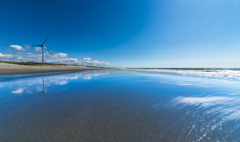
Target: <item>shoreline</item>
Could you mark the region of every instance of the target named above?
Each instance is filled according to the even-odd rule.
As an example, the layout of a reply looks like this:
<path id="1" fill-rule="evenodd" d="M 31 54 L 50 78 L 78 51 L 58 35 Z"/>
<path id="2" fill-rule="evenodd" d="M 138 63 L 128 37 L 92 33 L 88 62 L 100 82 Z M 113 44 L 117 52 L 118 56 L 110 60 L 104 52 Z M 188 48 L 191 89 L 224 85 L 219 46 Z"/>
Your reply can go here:
<path id="1" fill-rule="evenodd" d="M 53 65 L 39 66 L 21 65 L 12 64 L 0 63 L 0 76 L 5 75 L 9 75 L 26 74 L 43 73 L 59 72 L 70 71 L 90 70 L 100 69 L 104 69 L 103 68 L 95 67 L 77 66 L 63 66 Z"/>

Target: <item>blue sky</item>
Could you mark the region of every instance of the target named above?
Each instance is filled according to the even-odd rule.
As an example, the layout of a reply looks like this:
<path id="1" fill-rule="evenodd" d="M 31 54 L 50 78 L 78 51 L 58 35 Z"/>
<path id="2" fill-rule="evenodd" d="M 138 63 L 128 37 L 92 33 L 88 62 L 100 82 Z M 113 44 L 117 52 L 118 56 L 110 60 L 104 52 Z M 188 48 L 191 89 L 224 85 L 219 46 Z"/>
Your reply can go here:
<path id="1" fill-rule="evenodd" d="M 41 44 L 49 34 L 49 37 L 45 45 L 53 54 L 51 57 L 45 50 L 46 62 L 78 63 L 85 58 L 90 63 L 95 63 L 100 62 L 109 66 L 122 67 L 240 67 L 240 0 L 113 0 L 60 0 L 56 1 L 46 0 L 9 0 L 0 2 L 0 60 L 22 61 L 41 61 L 41 53 L 33 47 L 27 49 L 26 44 Z"/>

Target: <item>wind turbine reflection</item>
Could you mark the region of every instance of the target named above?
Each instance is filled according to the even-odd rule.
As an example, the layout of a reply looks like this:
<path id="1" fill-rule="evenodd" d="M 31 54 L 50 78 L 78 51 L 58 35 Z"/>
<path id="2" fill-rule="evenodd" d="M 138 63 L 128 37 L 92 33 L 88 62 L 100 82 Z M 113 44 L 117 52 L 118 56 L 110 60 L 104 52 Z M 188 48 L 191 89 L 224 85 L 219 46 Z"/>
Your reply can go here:
<path id="1" fill-rule="evenodd" d="M 49 86 L 46 90 L 45 87 L 45 78 L 43 76 L 43 91 L 39 91 L 38 93 L 43 93 L 48 101 L 50 102 L 46 94 L 46 93 L 48 90 L 53 84 L 52 82 L 50 86 L 49 84 Z"/>

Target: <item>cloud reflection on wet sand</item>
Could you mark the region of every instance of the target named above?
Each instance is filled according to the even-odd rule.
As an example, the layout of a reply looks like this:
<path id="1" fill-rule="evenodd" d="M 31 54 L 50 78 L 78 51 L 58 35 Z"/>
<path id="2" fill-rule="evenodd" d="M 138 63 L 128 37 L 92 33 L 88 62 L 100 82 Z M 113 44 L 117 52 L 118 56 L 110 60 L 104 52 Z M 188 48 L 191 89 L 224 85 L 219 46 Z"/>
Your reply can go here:
<path id="1" fill-rule="evenodd" d="M 197 141 L 199 141 L 206 137 L 210 138 L 214 134 L 219 131 L 223 131 L 223 126 L 225 129 L 224 131 L 228 130 L 227 131 L 229 136 L 233 133 L 238 129 L 239 129 L 240 124 L 239 123 L 233 127 L 229 127 L 227 123 L 240 122 L 240 97 L 238 96 L 214 96 L 192 97 L 184 97 L 178 96 L 180 97 L 176 97 L 173 101 L 175 105 L 178 109 L 184 110 L 188 110 L 186 113 L 186 117 L 192 117 L 196 120 L 192 124 L 194 128 L 190 131 L 202 131 L 202 134 L 198 137 Z M 220 138 L 223 136 L 219 137 Z"/>

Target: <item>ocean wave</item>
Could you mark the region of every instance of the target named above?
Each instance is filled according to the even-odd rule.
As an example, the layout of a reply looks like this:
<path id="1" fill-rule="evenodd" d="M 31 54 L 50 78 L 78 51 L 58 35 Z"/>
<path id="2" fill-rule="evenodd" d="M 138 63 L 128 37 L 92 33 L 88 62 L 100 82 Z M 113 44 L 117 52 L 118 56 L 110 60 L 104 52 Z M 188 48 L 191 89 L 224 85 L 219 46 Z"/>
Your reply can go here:
<path id="1" fill-rule="evenodd" d="M 175 74 L 186 75 L 202 77 L 213 78 L 224 79 L 231 80 L 235 80 L 240 81 L 240 70 L 238 69 L 132 69 L 130 70 L 142 71 L 153 72 L 168 73 Z"/>

